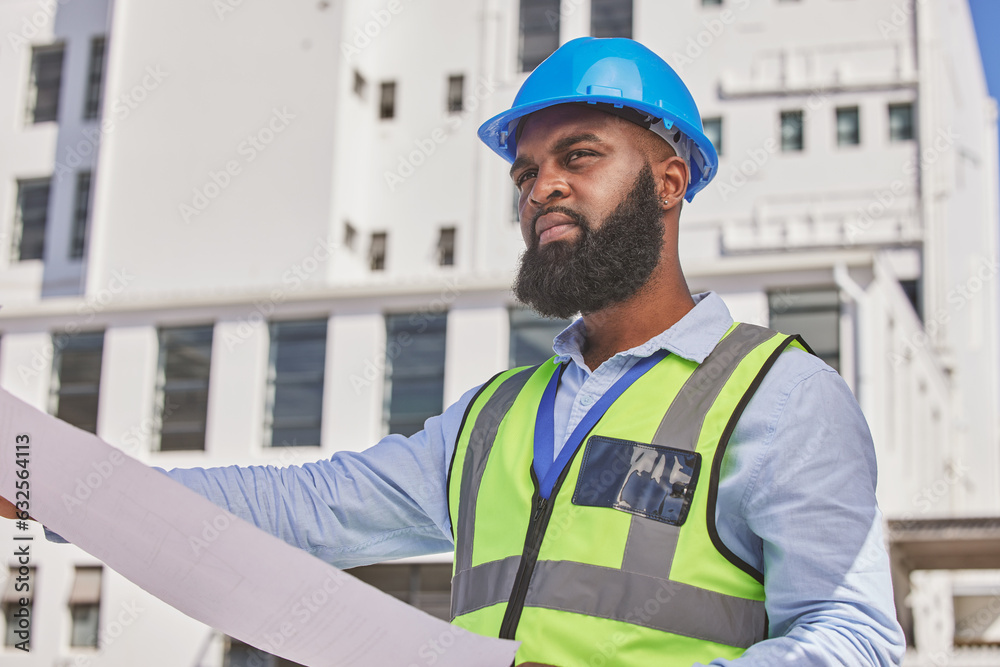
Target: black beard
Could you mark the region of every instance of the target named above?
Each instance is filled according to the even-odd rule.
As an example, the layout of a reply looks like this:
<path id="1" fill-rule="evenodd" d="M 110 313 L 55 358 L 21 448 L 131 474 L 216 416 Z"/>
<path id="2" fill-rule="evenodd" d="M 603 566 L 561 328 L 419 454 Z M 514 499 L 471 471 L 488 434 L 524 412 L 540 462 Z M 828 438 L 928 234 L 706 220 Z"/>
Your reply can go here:
<path id="1" fill-rule="evenodd" d="M 566 319 L 578 313 L 592 313 L 622 302 L 637 294 L 647 282 L 660 261 L 664 232 L 661 203 L 657 195 L 651 168 L 648 162 L 636 179 L 631 190 L 598 229 L 594 230 L 587 220 L 577 212 L 558 206 L 547 207 L 539 210 L 531 224 L 532 234 L 531 245 L 521 255 L 519 269 L 512 288 L 517 299 L 545 317 Z M 559 212 L 571 217 L 580 228 L 580 238 L 574 243 L 556 240 L 541 247 L 534 231 L 537 218 L 547 212 Z"/>

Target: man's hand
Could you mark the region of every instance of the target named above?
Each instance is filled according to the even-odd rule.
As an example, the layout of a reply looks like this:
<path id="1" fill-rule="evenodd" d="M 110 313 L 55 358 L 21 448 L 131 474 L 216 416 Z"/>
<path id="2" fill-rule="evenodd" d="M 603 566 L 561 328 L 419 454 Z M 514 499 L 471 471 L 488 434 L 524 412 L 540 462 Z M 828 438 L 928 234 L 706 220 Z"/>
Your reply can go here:
<path id="1" fill-rule="evenodd" d="M 8 519 L 14 519 L 18 518 L 18 511 L 14 505 L 9 501 L 1 496 L 0 497 L 0 517 Z"/>

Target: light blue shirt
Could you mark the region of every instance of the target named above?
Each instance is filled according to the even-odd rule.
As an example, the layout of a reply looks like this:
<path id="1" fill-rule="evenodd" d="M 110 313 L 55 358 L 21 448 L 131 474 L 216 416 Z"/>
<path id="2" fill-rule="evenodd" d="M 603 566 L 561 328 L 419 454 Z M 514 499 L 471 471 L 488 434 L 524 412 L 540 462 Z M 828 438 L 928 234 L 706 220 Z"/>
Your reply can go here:
<path id="1" fill-rule="evenodd" d="M 738 556 L 764 573 L 770 638 L 753 646 L 738 660 L 716 660 L 711 665 L 767 666 L 784 665 L 897 665 L 903 656 L 904 637 L 896 620 L 881 515 L 875 500 L 876 464 L 872 438 L 858 404 L 840 376 L 819 359 L 798 349 L 789 349 L 780 356 L 741 416 L 724 457 L 716 509 L 719 538 Z M 364 452 L 338 452 L 329 459 L 283 469 L 270 466 L 175 469 L 166 474 L 248 521 L 321 559 L 342 568 L 453 549 L 447 499 L 447 474 L 462 417 L 475 392 L 473 388 L 411 438 L 391 434 Z M 554 346 L 559 361 L 569 361 L 556 397 L 555 430 L 557 452 L 588 409 L 636 361 L 662 348 L 700 364 L 733 323 L 727 307 L 715 293 L 695 295 L 696 306 L 675 325 L 642 345 L 616 355 L 591 372 L 581 356 L 585 330 L 579 319 L 557 337 Z"/>

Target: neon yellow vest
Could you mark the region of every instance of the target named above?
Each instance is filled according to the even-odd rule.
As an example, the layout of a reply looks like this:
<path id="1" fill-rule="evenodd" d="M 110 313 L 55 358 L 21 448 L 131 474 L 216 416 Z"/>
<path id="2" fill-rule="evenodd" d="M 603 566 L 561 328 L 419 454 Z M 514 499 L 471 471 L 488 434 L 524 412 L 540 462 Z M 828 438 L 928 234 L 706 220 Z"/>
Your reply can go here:
<path id="1" fill-rule="evenodd" d="M 463 420 L 449 474 L 449 506 L 456 546 L 451 610 L 454 624 L 481 634 L 522 640 L 516 663 L 537 662 L 565 667 L 612 665 L 689 665 L 718 658 L 735 658 L 767 635 L 763 575 L 724 547 L 715 528 L 715 505 L 723 454 L 736 423 L 767 370 L 790 343 L 807 350 L 801 340 L 748 324 L 735 324 L 702 364 L 669 354 L 632 384 L 608 409 L 570 461 L 547 501 L 540 501 L 532 468 L 534 422 L 543 390 L 558 366 L 551 362 L 497 374 L 472 401 Z"/>

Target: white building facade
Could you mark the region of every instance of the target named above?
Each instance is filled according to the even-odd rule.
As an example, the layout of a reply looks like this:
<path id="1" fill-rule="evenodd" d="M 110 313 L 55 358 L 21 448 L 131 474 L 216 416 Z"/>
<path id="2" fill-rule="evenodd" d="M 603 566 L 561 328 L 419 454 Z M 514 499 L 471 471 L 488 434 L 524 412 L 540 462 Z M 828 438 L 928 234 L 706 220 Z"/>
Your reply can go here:
<path id="1" fill-rule="evenodd" d="M 969 10 L 964 0 L 621 0 L 477 1 L 351 0 L 309 3 L 13 1 L 0 8 L 0 387 L 91 432 L 140 460 L 156 466 L 289 465 L 371 445 L 390 430 L 408 432 L 499 370 L 543 356 L 555 327 L 518 310 L 508 290 L 521 245 L 507 165 L 480 144 L 474 132 L 482 121 L 508 106 L 529 69 L 561 43 L 585 34 L 634 37 L 661 54 L 688 83 L 721 155 L 719 176 L 682 211 L 681 257 L 692 291 L 718 290 L 737 319 L 799 333 L 846 378 L 869 420 L 879 456 L 879 501 L 892 531 L 1000 515 L 997 105 L 988 97 Z M 72 545 L 49 544 L 38 536 L 30 654 L 3 647 L 1 665 L 170 665 L 272 664 L 151 597 Z M 898 609 L 913 644 L 907 664 L 996 664 L 1000 587 L 990 558 L 958 563 L 977 570 L 949 575 L 957 567 L 919 566 L 906 550 L 895 555 Z M 446 614 L 448 555 L 361 572 L 363 577 L 434 613 Z"/>

